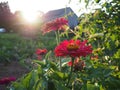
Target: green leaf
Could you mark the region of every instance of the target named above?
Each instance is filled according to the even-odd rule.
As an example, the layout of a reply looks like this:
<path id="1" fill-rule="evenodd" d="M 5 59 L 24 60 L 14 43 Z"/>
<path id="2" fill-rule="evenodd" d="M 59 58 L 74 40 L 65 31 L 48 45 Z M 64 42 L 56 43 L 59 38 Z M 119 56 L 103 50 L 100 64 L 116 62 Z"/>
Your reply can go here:
<path id="1" fill-rule="evenodd" d="M 51 62 L 53 61 L 48 61 L 49 67 L 53 69 L 54 70 L 58 70 L 58 68 L 56 64 L 57 63 Z"/>
<path id="2" fill-rule="evenodd" d="M 53 81 L 53 82 L 56 88 L 56 90 L 71 90 L 67 88 L 63 83 L 56 80 Z"/>
<path id="3" fill-rule="evenodd" d="M 42 67 L 42 68 L 45 67 L 45 62 L 37 60 L 33 60 L 33 63 L 36 63 Z"/>
<path id="4" fill-rule="evenodd" d="M 120 49 L 118 49 L 118 50 L 114 55 L 115 58 L 120 58 Z"/>
<path id="5" fill-rule="evenodd" d="M 61 60 L 62 62 L 62 66 L 66 65 L 71 59 L 69 58 L 65 58 Z"/>
<path id="6" fill-rule="evenodd" d="M 20 80 L 22 85 L 27 88 L 29 87 L 29 82 L 31 78 L 32 73 L 31 72 L 29 73 L 24 77 L 20 78 L 22 79 Z"/>
<path id="7" fill-rule="evenodd" d="M 103 70 L 104 77 L 109 77 L 113 71 L 110 69 L 107 69 Z"/>
<path id="8" fill-rule="evenodd" d="M 38 80 L 39 79 L 38 72 L 37 70 L 33 70 L 32 73 L 31 78 L 29 82 L 29 88 L 33 90 L 34 90 L 34 86 Z"/>
<path id="9" fill-rule="evenodd" d="M 38 74 L 37 70 L 34 70 L 32 71 L 26 75 L 26 76 L 21 78 L 20 81 L 21 82 L 17 82 L 20 84 L 25 88 L 33 90 L 32 89 L 33 87 L 37 81 L 39 77 L 38 78 Z"/>
<path id="10" fill-rule="evenodd" d="M 96 3 L 99 3 L 101 1 L 99 0 L 95 0 Z"/>
<path id="11" fill-rule="evenodd" d="M 66 73 L 64 73 L 56 71 L 54 72 L 62 79 L 64 79 L 68 78 L 68 74 Z"/>
<path id="12" fill-rule="evenodd" d="M 116 37 L 113 33 L 110 37 L 111 37 L 112 41 L 115 41 Z"/>
<path id="13" fill-rule="evenodd" d="M 81 90 L 100 90 L 99 86 L 97 86 L 92 84 L 88 84 L 86 85 L 88 86 L 84 85 Z"/>
<path id="14" fill-rule="evenodd" d="M 47 81 L 43 78 L 42 78 L 38 80 L 33 89 L 34 90 L 48 90 L 47 87 L 48 89 Z"/>
<path id="15" fill-rule="evenodd" d="M 45 60 L 49 60 L 49 56 L 51 55 L 51 51 L 49 51 L 45 56 Z"/>
<path id="16" fill-rule="evenodd" d="M 28 88 L 24 88 L 26 87 L 20 83 L 15 82 L 11 85 L 13 86 L 9 89 L 12 90 L 26 90 Z"/>

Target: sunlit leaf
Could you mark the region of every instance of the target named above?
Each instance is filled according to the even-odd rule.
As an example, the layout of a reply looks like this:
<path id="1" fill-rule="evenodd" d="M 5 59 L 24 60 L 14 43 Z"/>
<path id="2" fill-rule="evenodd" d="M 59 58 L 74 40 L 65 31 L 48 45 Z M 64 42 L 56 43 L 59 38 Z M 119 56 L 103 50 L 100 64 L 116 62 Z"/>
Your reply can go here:
<path id="1" fill-rule="evenodd" d="M 80 90 L 100 90 L 99 86 L 98 86 L 91 84 L 87 84 L 87 86 L 82 87 L 82 89 Z"/>
<path id="2" fill-rule="evenodd" d="M 95 0 L 96 3 L 99 3 L 101 1 L 99 0 Z"/>

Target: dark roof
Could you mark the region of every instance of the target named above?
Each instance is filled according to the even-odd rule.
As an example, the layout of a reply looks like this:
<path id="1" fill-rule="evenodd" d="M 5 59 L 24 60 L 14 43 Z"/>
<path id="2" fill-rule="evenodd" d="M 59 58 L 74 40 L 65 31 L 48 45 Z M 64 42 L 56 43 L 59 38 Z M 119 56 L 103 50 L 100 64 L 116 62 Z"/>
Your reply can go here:
<path id="1" fill-rule="evenodd" d="M 42 20 L 43 18 L 43 23 L 46 22 L 51 21 L 57 18 L 64 17 L 66 17 L 68 19 L 68 23 L 70 27 L 70 28 L 74 29 L 73 28 L 78 25 L 78 17 L 70 7 L 66 7 L 68 8 L 56 9 L 58 10 L 52 10 L 43 15 Z"/>

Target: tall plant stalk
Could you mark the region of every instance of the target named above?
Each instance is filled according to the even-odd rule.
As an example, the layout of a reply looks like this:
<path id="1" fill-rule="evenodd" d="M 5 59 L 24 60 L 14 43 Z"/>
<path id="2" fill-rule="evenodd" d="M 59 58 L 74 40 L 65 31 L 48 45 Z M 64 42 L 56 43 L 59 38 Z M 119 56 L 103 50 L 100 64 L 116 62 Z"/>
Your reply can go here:
<path id="1" fill-rule="evenodd" d="M 72 63 L 70 73 L 68 79 L 67 85 L 65 86 L 68 86 L 70 82 L 70 78 L 71 80 L 73 70 L 74 58 L 71 59 Z"/>
<path id="2" fill-rule="evenodd" d="M 58 46 L 61 40 L 60 39 L 60 34 L 59 30 L 55 32 L 56 38 L 56 42 Z M 58 57 L 60 69 L 61 72 L 62 63 L 60 57 Z"/>

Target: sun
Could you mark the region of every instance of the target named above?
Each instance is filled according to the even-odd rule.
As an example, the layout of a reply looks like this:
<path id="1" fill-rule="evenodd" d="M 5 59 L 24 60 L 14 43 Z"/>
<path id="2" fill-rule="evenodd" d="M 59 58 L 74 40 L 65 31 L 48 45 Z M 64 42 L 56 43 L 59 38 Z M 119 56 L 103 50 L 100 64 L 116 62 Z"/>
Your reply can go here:
<path id="1" fill-rule="evenodd" d="M 22 14 L 24 19 L 26 20 L 24 21 L 31 22 L 36 22 L 37 18 L 37 13 L 33 12 L 23 12 Z"/>
<path id="2" fill-rule="evenodd" d="M 52 0 L 52 3 L 51 0 L 21 0 L 23 1 L 19 0 L 9 0 L 10 8 L 14 14 L 15 11 L 20 11 L 24 14 L 21 16 L 23 16 L 25 21 L 30 22 L 36 22 L 37 18 L 37 14 L 39 18 L 39 14 L 35 13 L 38 11 L 41 11 L 45 13 L 51 10 L 57 9 L 65 7 L 65 5 L 64 4 L 68 1 L 66 0 L 60 0 L 56 1 L 58 0 Z M 58 4 L 53 5 L 53 1 L 55 3 L 60 3 Z M 61 2 L 57 2 L 59 1 L 60 1 Z"/>

